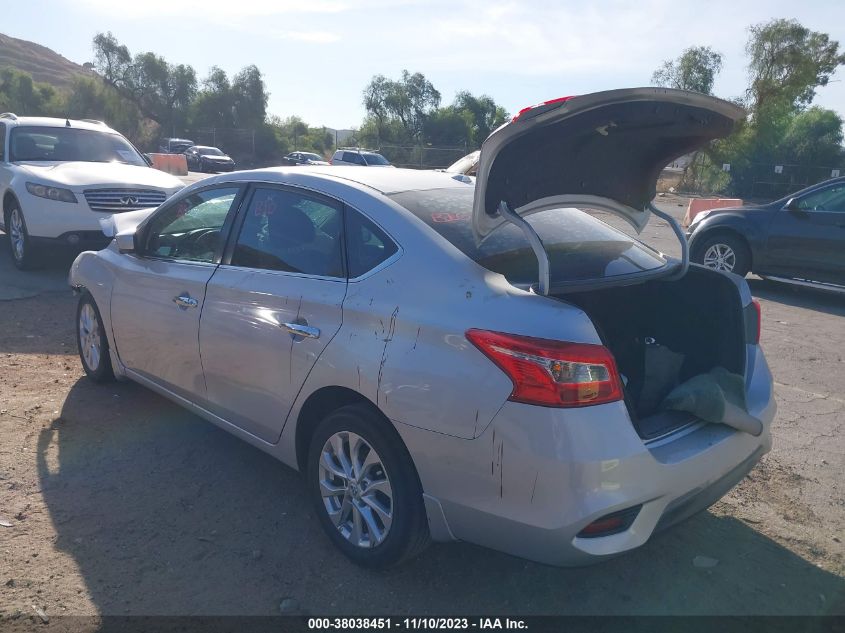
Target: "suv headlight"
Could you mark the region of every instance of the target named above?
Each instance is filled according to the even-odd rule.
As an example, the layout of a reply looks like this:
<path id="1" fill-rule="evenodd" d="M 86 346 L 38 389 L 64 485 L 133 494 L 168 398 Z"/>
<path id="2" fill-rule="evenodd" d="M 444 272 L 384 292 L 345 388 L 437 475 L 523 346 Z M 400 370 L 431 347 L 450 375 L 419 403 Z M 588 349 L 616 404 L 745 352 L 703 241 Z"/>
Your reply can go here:
<path id="1" fill-rule="evenodd" d="M 30 182 L 26 182 L 26 188 L 29 193 L 35 196 L 57 201 L 72 203 L 77 203 L 77 199 L 71 190 L 62 188 L 54 187 Z"/>
<path id="2" fill-rule="evenodd" d="M 692 220 L 690 224 L 690 228 L 691 228 L 704 219 L 710 214 L 712 210 L 704 210 L 696 214 Z"/>

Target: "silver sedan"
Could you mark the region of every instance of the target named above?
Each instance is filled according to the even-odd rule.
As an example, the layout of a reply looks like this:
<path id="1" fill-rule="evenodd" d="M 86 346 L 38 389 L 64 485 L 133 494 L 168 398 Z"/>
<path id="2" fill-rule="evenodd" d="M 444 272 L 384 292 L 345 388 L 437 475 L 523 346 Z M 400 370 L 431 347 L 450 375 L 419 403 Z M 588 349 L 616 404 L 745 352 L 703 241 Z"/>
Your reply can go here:
<path id="1" fill-rule="evenodd" d="M 425 171 L 311 167 L 240 172 L 209 178 L 187 188 L 157 209 L 113 215 L 103 229 L 114 238 L 108 249 L 80 254 L 71 269 L 70 284 L 79 293 L 78 344 L 84 370 L 92 380 L 130 379 L 148 387 L 301 471 L 327 537 L 355 562 L 374 568 L 394 565 L 420 552 L 429 541 L 465 540 L 550 564 L 583 564 L 636 548 L 658 530 L 712 504 L 746 474 L 770 447 L 769 427 L 775 412 L 770 374 L 758 343 L 759 313 L 743 280 L 665 256 L 580 209 L 597 209 L 616 214 L 640 230 L 648 219 L 654 182 L 663 163 L 729 131 L 742 112 L 733 105 L 700 95 L 661 89 L 631 89 L 555 100 L 525 110 L 491 136 L 482 147 L 477 179 Z M 672 395 L 723 375 L 735 381 L 738 397 L 703 409 L 678 405 Z"/>

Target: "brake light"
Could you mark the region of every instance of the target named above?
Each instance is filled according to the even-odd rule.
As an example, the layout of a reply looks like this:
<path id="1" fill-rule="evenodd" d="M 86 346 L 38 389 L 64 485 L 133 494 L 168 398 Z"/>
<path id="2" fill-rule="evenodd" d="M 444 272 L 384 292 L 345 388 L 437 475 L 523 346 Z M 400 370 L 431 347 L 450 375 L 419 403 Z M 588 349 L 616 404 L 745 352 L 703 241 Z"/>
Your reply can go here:
<path id="1" fill-rule="evenodd" d="M 473 329 L 466 332 L 467 339 L 496 364 L 513 381 L 513 390 L 508 400 L 524 403 L 552 407 L 581 407 L 621 400 L 623 397 L 620 378 L 612 355 L 606 346 L 566 342 Z"/>
<path id="2" fill-rule="evenodd" d="M 526 113 L 538 108 L 545 106 L 553 105 L 559 103 L 565 102 L 573 98 L 574 94 L 573 96 L 569 96 L 561 97 L 545 101 L 539 104 L 537 104 L 523 108 L 514 116 L 512 118 L 512 122 L 516 121 Z"/>
<path id="3" fill-rule="evenodd" d="M 751 323 L 746 323 L 746 327 L 749 334 L 748 338 L 750 343 L 759 344 L 761 331 L 761 306 L 758 300 L 753 299 L 751 303 L 752 308 L 750 316 L 752 320 Z"/>

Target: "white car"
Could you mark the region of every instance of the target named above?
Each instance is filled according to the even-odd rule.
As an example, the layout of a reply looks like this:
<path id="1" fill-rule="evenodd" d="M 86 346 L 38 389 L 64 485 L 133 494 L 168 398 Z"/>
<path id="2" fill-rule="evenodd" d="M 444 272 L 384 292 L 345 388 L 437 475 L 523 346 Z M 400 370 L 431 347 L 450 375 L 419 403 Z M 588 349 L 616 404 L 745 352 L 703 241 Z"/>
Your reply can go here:
<path id="1" fill-rule="evenodd" d="M 116 213 L 157 206 L 185 186 L 178 178 L 152 168 L 134 146 L 118 132 L 99 121 L 32 117 L 19 117 L 11 113 L 0 114 L 0 194 L 3 204 L 0 226 L 9 236 L 13 261 L 20 270 L 37 265 L 39 252 L 43 246 L 65 246 L 79 249 L 105 246 L 109 241 L 103 237 L 99 220 Z"/>

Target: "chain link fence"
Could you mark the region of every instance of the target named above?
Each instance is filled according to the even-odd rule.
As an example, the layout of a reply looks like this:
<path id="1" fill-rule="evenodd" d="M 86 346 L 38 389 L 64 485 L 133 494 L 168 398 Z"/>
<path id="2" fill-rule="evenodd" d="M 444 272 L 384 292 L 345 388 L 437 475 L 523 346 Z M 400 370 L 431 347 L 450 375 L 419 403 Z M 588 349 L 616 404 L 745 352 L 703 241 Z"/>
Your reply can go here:
<path id="1" fill-rule="evenodd" d="M 398 167 L 425 169 L 434 169 L 447 167 L 465 155 L 470 151 L 466 145 L 456 146 L 445 146 L 389 145 L 381 145 L 378 151 L 394 165 Z"/>
<path id="2" fill-rule="evenodd" d="M 837 176 L 845 176 L 845 165 L 835 166 L 822 166 L 759 164 L 751 164 L 744 178 L 748 191 L 747 198 L 769 198 L 774 199 L 782 197 L 792 192 Z"/>

